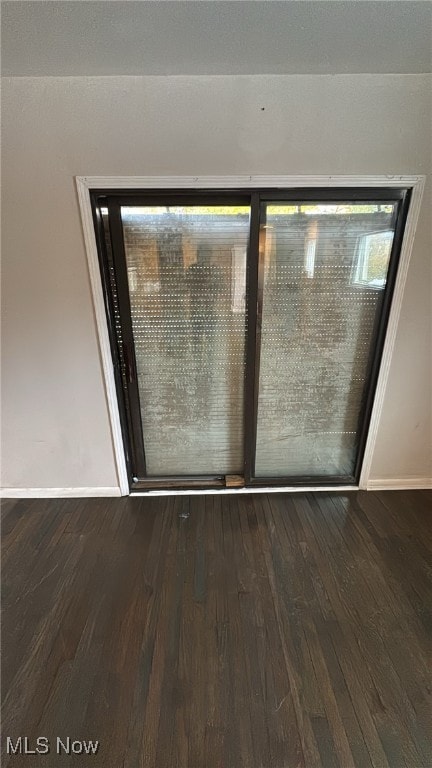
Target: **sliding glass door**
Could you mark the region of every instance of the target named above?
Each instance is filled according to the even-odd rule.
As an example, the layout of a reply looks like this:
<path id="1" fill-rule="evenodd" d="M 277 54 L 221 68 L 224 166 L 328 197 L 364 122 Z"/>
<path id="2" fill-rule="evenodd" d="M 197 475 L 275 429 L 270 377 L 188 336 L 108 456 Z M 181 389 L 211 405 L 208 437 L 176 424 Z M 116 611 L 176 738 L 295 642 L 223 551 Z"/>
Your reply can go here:
<path id="1" fill-rule="evenodd" d="M 319 190 L 208 192 L 93 194 L 93 203 L 127 459 L 132 488 L 289 484 L 354 484 L 358 479 L 370 416 L 409 198 L 408 190 Z"/>
<path id="2" fill-rule="evenodd" d="M 166 198 L 149 204 L 112 202 L 107 209 L 111 238 L 118 251 L 114 253 L 113 268 L 118 289 L 119 321 L 127 364 L 128 388 L 134 402 L 135 462 L 134 476 L 141 482 L 145 478 L 169 478 L 171 482 L 188 484 L 195 475 L 210 484 L 222 482 L 226 475 L 243 474 L 244 412 L 246 255 L 249 229 L 249 206 L 240 198 L 236 203 L 214 204 L 211 199 L 200 205 L 172 203 Z"/>
<path id="3" fill-rule="evenodd" d="M 305 202 L 301 200 L 263 203 L 261 210 L 262 254 L 262 309 L 255 472 L 257 477 L 337 476 L 350 478 L 354 476 L 365 401 L 378 320 L 382 306 L 394 236 L 396 202 Z"/>

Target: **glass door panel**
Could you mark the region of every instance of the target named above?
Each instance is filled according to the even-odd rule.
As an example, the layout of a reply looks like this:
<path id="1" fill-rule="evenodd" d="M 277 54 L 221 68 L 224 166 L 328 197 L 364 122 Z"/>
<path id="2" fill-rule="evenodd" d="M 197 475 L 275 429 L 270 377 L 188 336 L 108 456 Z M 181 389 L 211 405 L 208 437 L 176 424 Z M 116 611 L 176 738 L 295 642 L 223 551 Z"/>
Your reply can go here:
<path id="1" fill-rule="evenodd" d="M 243 472 L 243 407 L 245 364 L 245 327 L 246 255 L 249 231 L 249 205 L 131 206 L 123 205 L 121 213 L 142 428 L 147 475 L 152 477 L 239 474 Z"/>
<path id="2" fill-rule="evenodd" d="M 255 477 L 338 476 L 353 477 L 358 449 L 361 418 L 375 337 L 376 323 L 380 314 L 393 240 L 397 203 L 300 203 L 275 201 L 261 204 L 260 267 L 262 314 L 255 470 Z"/>

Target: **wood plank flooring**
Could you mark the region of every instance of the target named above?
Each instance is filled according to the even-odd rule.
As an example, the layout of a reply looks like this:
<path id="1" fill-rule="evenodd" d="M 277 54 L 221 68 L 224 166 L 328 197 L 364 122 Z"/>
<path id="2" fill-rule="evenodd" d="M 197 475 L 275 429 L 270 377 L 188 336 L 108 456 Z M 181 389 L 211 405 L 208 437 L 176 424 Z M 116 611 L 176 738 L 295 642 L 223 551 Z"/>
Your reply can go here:
<path id="1" fill-rule="evenodd" d="M 9 501 L 3 503 L 2 528 L 3 766 L 13 768 L 92 768 L 384 768 L 431 768 L 432 758 L 432 492 L 338 493 Z M 37 736 L 50 739 L 49 754 L 6 754 L 6 738 L 28 737 L 27 749 L 35 749 Z M 56 738 L 100 742 L 96 755 L 57 753 Z"/>

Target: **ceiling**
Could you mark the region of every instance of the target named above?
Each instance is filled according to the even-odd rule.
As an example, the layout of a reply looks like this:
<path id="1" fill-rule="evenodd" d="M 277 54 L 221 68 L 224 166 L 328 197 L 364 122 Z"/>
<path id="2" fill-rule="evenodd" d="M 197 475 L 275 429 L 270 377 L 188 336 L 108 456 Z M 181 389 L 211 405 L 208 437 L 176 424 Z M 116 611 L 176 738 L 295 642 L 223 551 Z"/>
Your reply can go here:
<path id="1" fill-rule="evenodd" d="M 276 74 L 423 73 L 432 71 L 432 3 L 400 0 L 361 1 L 291 0 L 187 1 L 103 1 L 82 0 L 63 2 L 29 2 L 11 1 L 2 3 L 2 76 L 179 75 Z"/>

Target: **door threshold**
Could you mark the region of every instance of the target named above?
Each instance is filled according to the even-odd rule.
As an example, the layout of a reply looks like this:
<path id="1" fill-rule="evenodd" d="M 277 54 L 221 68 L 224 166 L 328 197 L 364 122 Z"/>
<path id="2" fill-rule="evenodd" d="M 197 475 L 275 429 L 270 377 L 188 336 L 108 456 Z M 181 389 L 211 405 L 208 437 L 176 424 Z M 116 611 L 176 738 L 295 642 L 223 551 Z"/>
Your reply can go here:
<path id="1" fill-rule="evenodd" d="M 129 495 L 132 496 L 161 496 L 184 495 L 210 495 L 229 494 L 296 493 L 315 492 L 319 491 L 336 492 L 359 491 L 359 485 L 334 485 L 300 486 L 296 486 L 242 487 L 227 487 L 200 489 L 166 489 L 132 490 Z"/>

